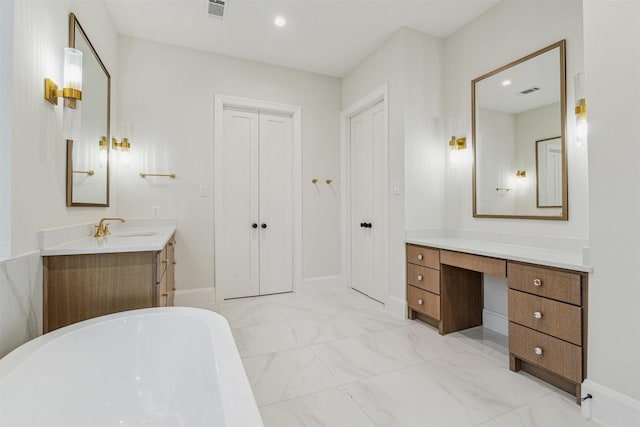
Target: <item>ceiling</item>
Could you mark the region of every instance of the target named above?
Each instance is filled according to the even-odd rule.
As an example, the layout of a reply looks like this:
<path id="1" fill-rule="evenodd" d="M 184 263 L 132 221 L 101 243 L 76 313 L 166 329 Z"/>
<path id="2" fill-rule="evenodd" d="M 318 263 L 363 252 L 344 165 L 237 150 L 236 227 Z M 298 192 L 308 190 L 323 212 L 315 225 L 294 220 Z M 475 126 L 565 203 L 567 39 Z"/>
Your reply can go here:
<path id="1" fill-rule="evenodd" d="M 119 34 L 185 47 L 198 49 L 241 58 L 333 76 L 342 77 L 356 66 L 397 30 L 404 26 L 439 37 L 445 37 L 475 18 L 495 4 L 498 0 L 263 0 L 228 0 L 224 19 L 209 17 L 207 13 L 207 0 L 105 0 Z M 287 26 L 275 27 L 274 20 L 279 14 L 287 20 Z"/>

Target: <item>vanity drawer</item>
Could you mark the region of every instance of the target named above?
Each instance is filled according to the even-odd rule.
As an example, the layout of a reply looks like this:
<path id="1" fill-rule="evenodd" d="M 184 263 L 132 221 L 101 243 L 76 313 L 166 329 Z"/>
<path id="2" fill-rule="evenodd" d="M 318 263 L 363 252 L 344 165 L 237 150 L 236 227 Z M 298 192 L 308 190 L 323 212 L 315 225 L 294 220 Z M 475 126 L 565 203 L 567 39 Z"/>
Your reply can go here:
<path id="1" fill-rule="evenodd" d="M 511 289 L 508 290 L 508 314 L 509 320 L 536 330 L 572 343 L 581 346 L 582 342 L 582 308 L 568 304 L 536 296 Z"/>
<path id="2" fill-rule="evenodd" d="M 407 266 L 407 282 L 408 284 L 422 289 L 436 294 L 440 294 L 440 271 L 429 268 L 408 263 Z"/>
<path id="3" fill-rule="evenodd" d="M 419 312 L 440 321 L 440 296 L 434 294 L 412 286 L 407 286 L 407 302 L 409 307 L 415 311 Z"/>
<path id="4" fill-rule="evenodd" d="M 581 294 L 581 275 L 578 273 L 573 273 L 549 269 L 541 267 L 510 262 L 508 264 L 508 284 L 510 288 L 520 290 L 529 293 L 554 299 L 576 305 L 581 305 L 582 301 Z"/>
<path id="5" fill-rule="evenodd" d="M 412 245 L 407 245 L 407 262 L 410 263 L 432 268 L 438 270 L 440 269 L 440 250 L 434 249 Z"/>
<path id="6" fill-rule="evenodd" d="M 509 352 L 519 358 L 558 374 L 576 383 L 581 383 L 583 379 L 582 370 L 582 347 L 577 346 L 561 340 L 514 323 L 510 321 L 509 326 Z"/>
<path id="7" fill-rule="evenodd" d="M 488 274 L 501 277 L 506 277 L 506 260 L 483 256 L 475 255 L 465 253 L 442 250 L 441 253 L 441 263 L 444 264 L 464 269 Z"/>

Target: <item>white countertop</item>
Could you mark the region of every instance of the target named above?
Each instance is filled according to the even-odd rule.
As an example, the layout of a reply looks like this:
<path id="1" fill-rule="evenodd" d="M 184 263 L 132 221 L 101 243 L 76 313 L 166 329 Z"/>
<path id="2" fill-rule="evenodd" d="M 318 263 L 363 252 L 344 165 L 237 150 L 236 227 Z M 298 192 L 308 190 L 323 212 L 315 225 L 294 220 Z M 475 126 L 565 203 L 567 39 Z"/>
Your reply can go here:
<path id="1" fill-rule="evenodd" d="M 454 251 L 510 260 L 561 268 L 585 272 L 593 272 L 593 267 L 583 264 L 583 256 L 581 251 L 568 251 L 510 244 L 480 240 L 465 239 L 450 237 L 430 237 L 426 238 L 406 238 L 406 243 L 432 247 Z"/>
<path id="2" fill-rule="evenodd" d="M 129 226 L 125 225 L 112 227 L 110 235 L 99 238 L 88 236 L 66 242 L 53 246 L 41 248 L 41 256 L 71 255 L 109 253 L 130 252 L 159 251 L 163 249 L 176 231 L 176 226 L 167 223 L 147 224 L 139 222 Z"/>

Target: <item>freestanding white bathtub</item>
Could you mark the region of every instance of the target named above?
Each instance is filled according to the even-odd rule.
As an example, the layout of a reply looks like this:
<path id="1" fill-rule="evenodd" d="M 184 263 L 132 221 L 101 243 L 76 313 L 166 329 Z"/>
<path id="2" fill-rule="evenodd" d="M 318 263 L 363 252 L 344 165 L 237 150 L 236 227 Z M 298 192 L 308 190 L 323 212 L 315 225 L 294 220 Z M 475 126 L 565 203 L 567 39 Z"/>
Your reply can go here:
<path id="1" fill-rule="evenodd" d="M 37 338 L 23 345 L 0 360 L 0 426 L 88 427 L 93 426 L 262 426 L 262 422 L 227 321 L 217 313 L 193 308 L 171 307 L 130 311 L 96 318 L 65 327 Z"/>

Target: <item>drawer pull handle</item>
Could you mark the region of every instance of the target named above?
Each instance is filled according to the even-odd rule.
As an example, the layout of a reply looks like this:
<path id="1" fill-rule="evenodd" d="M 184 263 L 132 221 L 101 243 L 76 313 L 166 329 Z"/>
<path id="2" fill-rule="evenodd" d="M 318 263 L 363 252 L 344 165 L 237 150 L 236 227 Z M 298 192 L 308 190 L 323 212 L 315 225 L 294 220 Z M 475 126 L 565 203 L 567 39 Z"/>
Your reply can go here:
<path id="1" fill-rule="evenodd" d="M 418 299 L 418 304 L 421 305 L 423 304 L 423 300 L 422 299 Z"/>
<path id="2" fill-rule="evenodd" d="M 541 286 L 542 284 L 542 283 L 541 279 L 535 278 L 537 279 L 533 279 L 533 285 L 536 286 Z"/>
<path id="3" fill-rule="evenodd" d="M 423 280 L 423 276 L 422 275 L 418 275 L 417 278 L 418 281 L 422 281 Z"/>
<path id="4" fill-rule="evenodd" d="M 423 255 L 422 254 L 418 254 L 417 257 L 418 260 L 422 260 L 423 259 Z"/>
<path id="5" fill-rule="evenodd" d="M 543 351 L 542 348 L 538 347 L 537 346 L 534 350 L 534 353 L 537 355 L 542 355 Z"/>
<path id="6" fill-rule="evenodd" d="M 542 317 L 542 313 L 538 311 L 535 311 L 533 315 L 535 319 L 541 319 Z"/>

